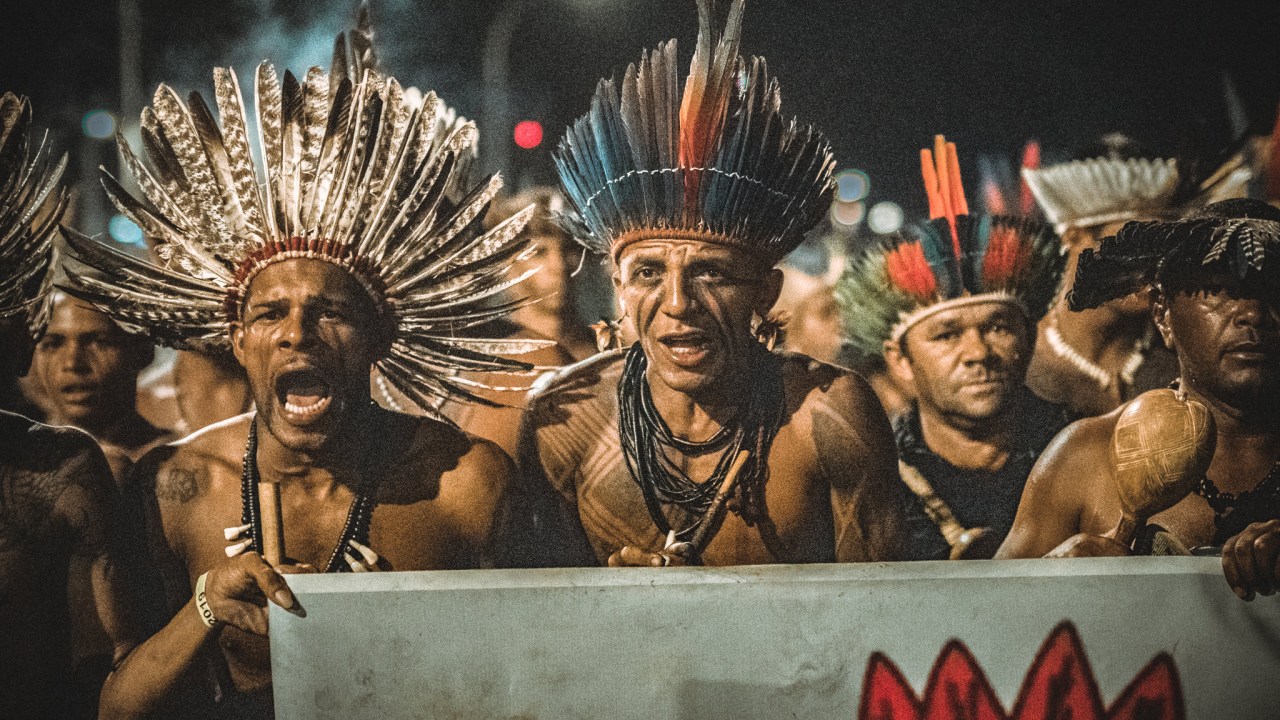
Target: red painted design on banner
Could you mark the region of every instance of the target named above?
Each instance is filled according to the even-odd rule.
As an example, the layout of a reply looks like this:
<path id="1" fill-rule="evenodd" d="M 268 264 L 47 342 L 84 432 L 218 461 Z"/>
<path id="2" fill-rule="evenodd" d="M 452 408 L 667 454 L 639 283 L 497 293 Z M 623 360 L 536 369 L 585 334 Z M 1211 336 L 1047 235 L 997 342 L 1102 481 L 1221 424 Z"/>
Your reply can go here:
<path id="1" fill-rule="evenodd" d="M 1005 712 L 982 669 L 966 646 L 959 639 L 948 642 L 933 666 L 922 697 L 918 698 L 897 666 L 883 653 L 873 653 L 864 678 L 859 720 L 1124 720 L 1185 720 L 1184 705 L 1177 670 L 1172 658 L 1166 653 L 1157 654 L 1126 687 L 1108 709 L 1104 705 L 1077 631 L 1069 621 L 1055 628 L 1037 654 L 1019 692 L 1011 713 Z"/>

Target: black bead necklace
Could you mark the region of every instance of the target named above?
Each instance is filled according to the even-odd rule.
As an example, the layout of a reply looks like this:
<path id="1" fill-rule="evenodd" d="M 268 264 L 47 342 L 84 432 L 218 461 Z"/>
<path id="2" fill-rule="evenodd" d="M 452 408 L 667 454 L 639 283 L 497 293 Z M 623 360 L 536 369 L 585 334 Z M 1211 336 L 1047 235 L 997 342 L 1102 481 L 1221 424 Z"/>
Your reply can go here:
<path id="1" fill-rule="evenodd" d="M 662 509 L 662 504 L 670 504 L 698 517 L 698 521 L 677 531 L 677 539 L 688 541 L 706 519 L 707 511 L 729 468 L 741 449 L 747 448 L 751 455 L 739 474 L 736 493 L 738 513 L 751 525 L 764 517 L 764 485 L 767 478 L 767 460 L 770 446 L 780 427 L 785 409 L 782 387 L 780 358 L 761 347 L 753 349 L 746 386 L 747 395 L 735 421 L 726 424 L 707 441 L 693 442 L 675 436 L 654 405 L 646 377 L 647 359 L 637 342 L 628 351 L 618 389 L 620 439 L 626 464 L 632 478 L 640 487 L 650 516 L 660 531 L 666 533 L 672 529 Z M 695 482 L 667 455 L 667 448 L 688 456 L 700 456 L 719 451 L 720 456 L 711 475 L 704 482 Z"/>
<path id="2" fill-rule="evenodd" d="M 1280 462 L 1253 489 L 1239 493 L 1222 492 L 1207 476 L 1203 476 L 1196 487 L 1196 493 L 1205 499 L 1213 510 L 1215 527 L 1214 544 L 1219 545 L 1243 531 L 1249 524 L 1280 518 Z"/>
<path id="3" fill-rule="evenodd" d="M 323 571 L 327 573 L 349 571 L 347 565 L 342 562 L 344 551 L 352 540 L 367 546 L 370 521 L 375 502 L 372 496 L 372 482 L 368 479 L 372 473 L 362 477 L 355 490 L 355 495 L 345 521 L 338 543 L 334 549 Z M 262 534 L 261 517 L 257 487 L 260 479 L 256 459 L 258 441 L 255 416 L 251 423 L 242 466 L 242 524 L 249 526 L 249 550 L 262 553 L 262 546 L 260 539 Z"/>

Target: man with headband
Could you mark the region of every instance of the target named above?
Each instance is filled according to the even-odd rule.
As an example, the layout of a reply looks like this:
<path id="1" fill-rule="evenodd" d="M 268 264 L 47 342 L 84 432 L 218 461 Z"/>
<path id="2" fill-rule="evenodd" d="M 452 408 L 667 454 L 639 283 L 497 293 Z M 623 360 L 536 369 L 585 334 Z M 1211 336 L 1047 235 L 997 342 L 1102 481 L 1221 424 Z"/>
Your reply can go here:
<path id="1" fill-rule="evenodd" d="M 494 356 L 541 345 L 467 338 L 458 331 L 509 311 L 484 301 L 505 289 L 507 268 L 528 246 L 517 238 L 526 214 L 482 234 L 480 220 L 501 184 L 496 176 L 474 188 L 464 187 L 457 165 L 476 137 L 474 124 L 448 122 L 445 104 L 432 94 L 411 103 L 396 81 L 377 72 L 357 46 L 354 61 L 339 51 L 332 74 L 313 67 L 301 81 L 264 63 L 253 80 L 261 166 L 251 155 L 243 97 L 233 71 L 214 71 L 220 124 L 198 93 L 185 102 L 163 85 L 141 117 L 146 165 L 121 141 L 120 150 L 146 201 L 132 197 L 110 176 L 104 181 L 116 206 L 159 241 L 157 265 L 72 234 L 68 292 L 162 343 L 209 352 L 231 352 L 246 371 L 257 412 L 214 425 L 141 459 L 127 488 L 138 535 L 147 546 L 136 587 L 140 599 L 169 600 L 161 627 L 118 666 L 102 691 L 103 714 L 133 716 L 182 704 L 182 715 L 197 714 L 208 701 L 206 668 L 213 668 L 221 716 L 254 717 L 270 715 L 270 673 L 265 606 L 268 601 L 303 614 L 277 570 L 357 571 L 484 567 L 498 561 L 495 535 L 512 464 L 502 451 L 443 422 L 385 411 L 370 400 L 370 367 L 422 407 L 444 397 L 474 398 L 466 372 L 516 372 L 528 366 Z"/>
<path id="2" fill-rule="evenodd" d="M 520 460 L 534 491 L 549 484 L 553 497 L 538 515 L 546 530 L 565 526 L 576 541 L 560 562 L 648 566 L 701 562 L 710 565 L 881 560 L 891 558 L 897 546 L 899 497 L 890 429 L 875 396 L 860 377 L 803 356 L 774 354 L 752 334 L 778 297 L 782 273 L 773 267 L 819 219 L 831 202 L 833 157 L 822 134 L 781 116 L 779 87 L 760 58 L 739 57 L 743 2 L 732 2 L 723 31 L 708 1 L 699 0 L 700 33 L 683 95 L 677 93 L 676 42 L 665 43 L 627 70 L 621 86 L 602 80 L 589 113 L 571 128 L 555 155 L 581 243 L 612 258 L 614 288 L 640 340 L 627 350 L 599 355 L 554 377 L 537 393 L 526 418 Z"/>
<path id="3" fill-rule="evenodd" d="M 908 509 L 907 557 L 913 559 L 990 558 L 1011 526 L 1026 479 L 1038 455 L 1068 420 L 1064 409 L 1035 397 L 1024 383 L 1035 339 L 1035 322 L 1047 311 L 1063 271 L 1056 234 L 1040 223 L 1013 216 L 969 214 L 954 144 L 938 136 L 934 150 L 922 150 L 922 165 L 932 220 L 856 259 L 836 288 L 847 341 L 864 358 L 881 352 L 889 369 L 913 384 L 917 400 L 894 421 L 901 476 L 915 496 Z"/>
<path id="4" fill-rule="evenodd" d="M 1039 325 L 1039 336 L 1026 382 L 1040 397 L 1068 406 L 1079 418 L 1109 412 L 1141 391 L 1167 383 L 1176 372 L 1175 360 L 1155 341 L 1148 300 L 1144 293 L 1118 298 L 1086 311 L 1068 312 L 1066 298 L 1081 252 L 1096 248 L 1103 238 L 1114 235 L 1126 222 L 1136 220 L 1173 220 L 1215 198 L 1226 198 L 1242 191 L 1250 172 L 1229 163 L 1211 172 L 1197 172 L 1205 163 L 1190 157 L 1162 158 L 1152 156 L 1123 135 L 1112 132 L 1080 152 L 1075 160 L 1021 171 L 1028 187 L 1062 240 L 1067 257 L 1064 283 L 1057 299 Z"/>
<path id="5" fill-rule="evenodd" d="M 1082 255 L 1069 301 L 1074 311 L 1145 290 L 1152 299 L 1154 321 L 1179 361 L 1179 391 L 1207 407 L 1217 429 L 1212 462 L 1192 493 L 1170 508 L 1151 517 L 1152 528 L 1166 531 L 1175 541 L 1169 548 L 1220 547 L 1227 581 L 1242 599 L 1280 589 L 1280 415 L 1275 411 L 1280 404 L 1280 211 L 1260 201 L 1239 199 L 1214 203 L 1182 220 L 1167 222 L 1131 222 L 1096 250 Z M 1127 404 L 1110 413 L 1074 423 L 1056 439 L 1030 477 L 1012 532 L 1000 551 L 1000 557 L 1038 557 L 1048 553 L 1069 555 L 1122 554 L 1130 551 L 1107 537 L 1122 515 L 1112 451 L 1113 433 Z"/>

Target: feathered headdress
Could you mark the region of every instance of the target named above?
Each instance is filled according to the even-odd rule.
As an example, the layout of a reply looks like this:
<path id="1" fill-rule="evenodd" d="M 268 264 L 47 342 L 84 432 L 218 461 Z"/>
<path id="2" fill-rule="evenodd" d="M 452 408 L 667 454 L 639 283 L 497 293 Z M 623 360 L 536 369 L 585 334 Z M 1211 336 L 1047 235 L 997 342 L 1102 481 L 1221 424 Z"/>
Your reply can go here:
<path id="1" fill-rule="evenodd" d="M 1280 285 L 1280 279 L 1274 259 L 1280 247 L 1280 211 L 1260 200 L 1234 199 L 1211 204 L 1187 219 L 1168 222 L 1128 222 L 1115 237 L 1105 238 L 1096 250 L 1085 250 L 1080 256 L 1072 289 L 1067 298 L 1072 311 L 1093 308 L 1111 300 L 1129 295 L 1152 285 L 1177 288 L 1208 289 L 1237 285 L 1257 276 L 1274 285 Z"/>
<path id="2" fill-rule="evenodd" d="M 0 99 L 0 320 L 23 314 L 29 332 L 35 338 L 41 334 L 47 320 L 47 305 L 41 301 L 49 287 L 53 235 L 67 206 L 68 194 L 58 183 L 66 164 L 66 155 L 54 160 L 43 138 L 33 151 L 30 134 L 32 114 L 28 99 L 6 92 Z"/>
<path id="3" fill-rule="evenodd" d="M 910 235 L 900 234 L 854 261 L 837 285 L 836 296 L 842 312 L 848 342 L 861 356 L 880 356 L 885 340 L 899 341 L 912 326 L 941 310 L 974 303 L 1003 302 L 1016 306 L 1033 322 L 1044 315 L 1056 294 L 1063 267 L 1059 239 L 1047 225 L 1024 218 L 1004 215 L 970 215 L 962 184 L 955 145 L 937 135 L 934 151 L 921 150 L 922 172 L 929 200 L 931 221 L 916 226 Z"/>
<path id="4" fill-rule="evenodd" d="M 1239 152 L 1218 158 L 1206 170 L 1204 160 L 1189 153 L 1182 158 L 1099 157 L 1056 164 L 1039 169 L 1023 169 L 1023 175 L 1041 208 L 1060 234 L 1071 228 L 1085 228 L 1141 218 L 1175 219 L 1191 209 L 1219 200 L 1243 195 L 1251 174 Z"/>
<path id="5" fill-rule="evenodd" d="M 172 88 L 161 84 L 141 119 L 145 165 L 121 137 L 120 151 L 147 201 L 130 196 L 110 174 L 103 181 L 115 206 L 157 240 L 158 264 L 140 260 L 70 232 L 70 293 L 87 300 L 122 324 L 174 347 L 210 351 L 228 347 L 228 324 L 239 318 L 251 280 L 267 265 L 292 258 L 311 258 L 331 263 L 350 273 L 371 296 L 390 335 L 389 350 L 375 365 L 395 386 L 422 407 L 450 397 L 485 403 L 466 388 L 483 386 L 456 373 L 527 370 L 529 366 L 494 354 L 520 354 L 546 345 L 539 341 L 473 339 L 460 332 L 508 313 L 517 303 L 491 300 L 529 275 L 507 280 L 505 273 L 529 244 L 518 237 L 530 214 L 523 212 L 485 233 L 481 218 L 502 183 L 495 175 L 451 203 L 453 191 L 461 189 L 458 164 L 475 140 L 476 128 L 469 122 L 449 125 L 446 105 L 430 92 L 418 104 L 408 101 L 395 78 L 383 78 L 370 67 L 372 53 L 357 42 L 352 62 L 336 61 L 332 75 L 313 67 L 302 82 L 286 71 L 282 82 L 269 62 L 258 66 L 254 88 L 260 157 L 254 163 L 247 131 L 249 120 L 235 72 L 220 68 L 213 72 L 221 127 L 198 92 L 184 102 Z M 335 57 L 346 57 L 341 39 Z"/>
<path id="6" fill-rule="evenodd" d="M 711 0 L 698 0 L 700 29 L 690 71 L 681 95 L 678 86 L 676 41 L 672 39 L 627 68 L 620 90 L 613 80 L 600 81 L 589 112 L 569 129 L 554 153 L 562 185 L 575 212 L 564 219 L 578 240 L 595 252 L 617 254 L 631 242 L 655 238 L 689 238 L 741 247 L 774 263 L 792 249 L 830 206 L 834 161 L 828 142 L 819 131 L 782 116 L 779 84 L 768 73 L 764 58 L 742 59 L 739 52 L 744 0 L 733 0 L 721 33 Z"/>

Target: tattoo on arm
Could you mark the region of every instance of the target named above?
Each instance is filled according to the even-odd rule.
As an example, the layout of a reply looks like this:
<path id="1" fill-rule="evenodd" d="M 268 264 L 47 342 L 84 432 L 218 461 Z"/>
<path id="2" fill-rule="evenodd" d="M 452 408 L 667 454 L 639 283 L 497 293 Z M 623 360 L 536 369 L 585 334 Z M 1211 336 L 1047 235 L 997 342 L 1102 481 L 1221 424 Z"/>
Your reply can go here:
<path id="1" fill-rule="evenodd" d="M 173 467 L 162 470 L 156 481 L 155 494 L 158 499 L 166 502 L 183 503 L 189 502 L 199 494 L 203 486 L 207 486 L 208 481 L 207 470 L 200 468 L 191 468 Z"/>

